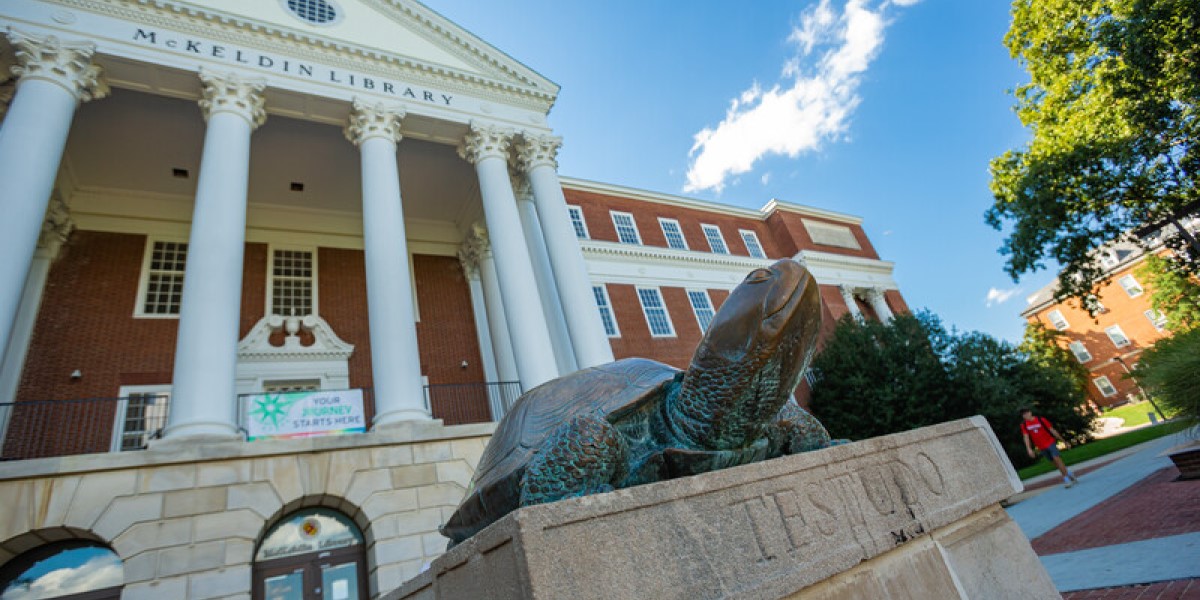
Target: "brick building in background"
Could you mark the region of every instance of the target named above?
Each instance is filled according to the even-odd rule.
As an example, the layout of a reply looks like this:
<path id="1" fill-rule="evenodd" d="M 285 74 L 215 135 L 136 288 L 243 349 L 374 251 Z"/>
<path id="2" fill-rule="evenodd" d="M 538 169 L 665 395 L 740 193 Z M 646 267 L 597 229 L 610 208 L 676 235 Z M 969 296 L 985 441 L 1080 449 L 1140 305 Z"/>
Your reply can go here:
<path id="1" fill-rule="evenodd" d="M 322 584 L 344 598 L 379 597 L 416 573 L 446 547 L 437 529 L 462 498 L 497 419 L 521 392 L 567 373 L 634 355 L 685 367 L 714 312 L 748 273 L 787 256 L 804 261 L 821 287 L 826 330 L 847 313 L 883 319 L 907 309 L 888 262 L 880 259 L 855 216 L 772 200 L 756 210 L 557 176 L 559 142 L 546 118 L 560 91 L 556 84 L 415 0 L 154 0 L 13 0 L 0 3 L 0 324 L 0 592 L 40 581 L 91 590 L 89 597 L 293 597 L 319 597 Z M 300 437 L 346 431 L 330 424 L 252 440 L 249 414 L 278 423 L 294 401 L 316 415 L 360 392 L 358 434 Z M 50 555 L 73 575 L 47 579 L 37 565 Z"/>
<path id="2" fill-rule="evenodd" d="M 1088 390 L 1089 398 L 1099 406 L 1108 407 L 1140 400 L 1144 394 L 1136 382 L 1127 376 L 1137 363 L 1143 351 L 1171 333 L 1165 326 L 1166 318 L 1150 305 L 1150 291 L 1136 272 L 1145 261 L 1146 251 L 1135 243 L 1125 242 L 1107 246 L 1098 253 L 1098 259 L 1108 280 L 1096 292 L 1102 308 L 1093 316 L 1076 300 L 1058 302 L 1053 298 L 1058 282 L 1053 282 L 1027 298 L 1028 307 L 1020 313 L 1029 322 L 1038 322 L 1049 329 L 1064 332 L 1068 351 L 1090 372 L 1092 386 Z"/>

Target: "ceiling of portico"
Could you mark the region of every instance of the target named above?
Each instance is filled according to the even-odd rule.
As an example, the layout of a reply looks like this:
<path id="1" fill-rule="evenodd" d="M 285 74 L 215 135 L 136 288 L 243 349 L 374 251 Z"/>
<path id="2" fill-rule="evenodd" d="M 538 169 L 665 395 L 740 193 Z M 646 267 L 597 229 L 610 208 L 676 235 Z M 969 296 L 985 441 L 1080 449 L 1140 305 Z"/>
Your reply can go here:
<path id="1" fill-rule="evenodd" d="M 144 196 L 161 196 L 164 202 L 190 201 L 195 193 L 206 126 L 196 102 L 115 88 L 110 97 L 81 105 L 73 125 L 64 160 L 68 178 L 76 188 L 118 195 L 123 191 Z M 361 215 L 361 175 L 358 149 L 347 140 L 338 126 L 272 114 L 252 136 L 249 193 L 249 203 Z M 405 219 L 453 223 L 461 230 L 480 215 L 478 181 L 472 166 L 457 156 L 454 146 L 405 137 L 400 143 L 398 155 Z M 174 176 L 174 169 L 187 170 L 187 178 Z M 304 191 L 292 191 L 292 183 L 303 183 Z"/>

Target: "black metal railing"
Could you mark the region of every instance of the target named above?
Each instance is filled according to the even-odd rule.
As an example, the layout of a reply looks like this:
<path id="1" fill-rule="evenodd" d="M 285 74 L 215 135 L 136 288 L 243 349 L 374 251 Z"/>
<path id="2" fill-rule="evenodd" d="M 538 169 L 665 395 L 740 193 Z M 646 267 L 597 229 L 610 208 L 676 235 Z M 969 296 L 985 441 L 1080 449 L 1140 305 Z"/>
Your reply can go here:
<path id="1" fill-rule="evenodd" d="M 441 419 L 448 425 L 484 422 L 497 420 L 510 409 L 522 392 L 520 383 L 515 381 L 505 382 L 435 384 L 425 385 L 426 407 L 431 411 L 434 418 Z"/>
<path id="2" fill-rule="evenodd" d="M 166 424 L 170 404 L 169 393 L 138 393 L 123 397 L 21 401 L 13 403 L 0 403 L 0 460 L 16 460 L 53 456 L 145 449 L 149 440 L 159 437 Z"/>

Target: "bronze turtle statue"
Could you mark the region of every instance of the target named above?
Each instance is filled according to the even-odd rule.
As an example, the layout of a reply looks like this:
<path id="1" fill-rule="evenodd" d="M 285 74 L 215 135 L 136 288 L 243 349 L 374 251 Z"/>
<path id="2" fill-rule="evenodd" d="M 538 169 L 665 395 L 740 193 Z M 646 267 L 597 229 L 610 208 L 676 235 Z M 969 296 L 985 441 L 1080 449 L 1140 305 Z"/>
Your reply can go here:
<path id="1" fill-rule="evenodd" d="M 798 262 L 785 259 L 750 273 L 719 308 L 686 371 L 647 359 L 630 358 L 576 372 L 543 384 L 521 396 L 499 424 L 481 458 L 465 499 L 441 530 L 454 546 L 519 507 L 701 473 L 828 446 L 832 443 L 823 425 L 789 398 L 813 356 L 822 318 L 817 282 Z"/>

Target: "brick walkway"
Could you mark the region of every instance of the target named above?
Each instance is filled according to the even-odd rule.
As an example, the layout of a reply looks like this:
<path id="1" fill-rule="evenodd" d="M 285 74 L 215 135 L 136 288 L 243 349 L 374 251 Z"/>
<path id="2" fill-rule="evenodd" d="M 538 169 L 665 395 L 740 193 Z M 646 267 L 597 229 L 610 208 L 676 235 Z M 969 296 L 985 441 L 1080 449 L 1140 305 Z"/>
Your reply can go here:
<path id="1" fill-rule="evenodd" d="M 1032 541 L 1033 549 L 1041 556 L 1200 531 L 1200 480 L 1177 481 L 1178 472 L 1173 466 L 1159 470 L 1089 510 L 1063 523 Z M 1077 487 L 1067 492 L 1083 491 Z"/>
<path id="2" fill-rule="evenodd" d="M 1063 600 L 1089 600 L 1093 599 L 1114 600 L 1200 600 L 1200 579 L 1186 579 L 1172 581 L 1122 587 L 1106 588 L 1063 593 Z"/>

